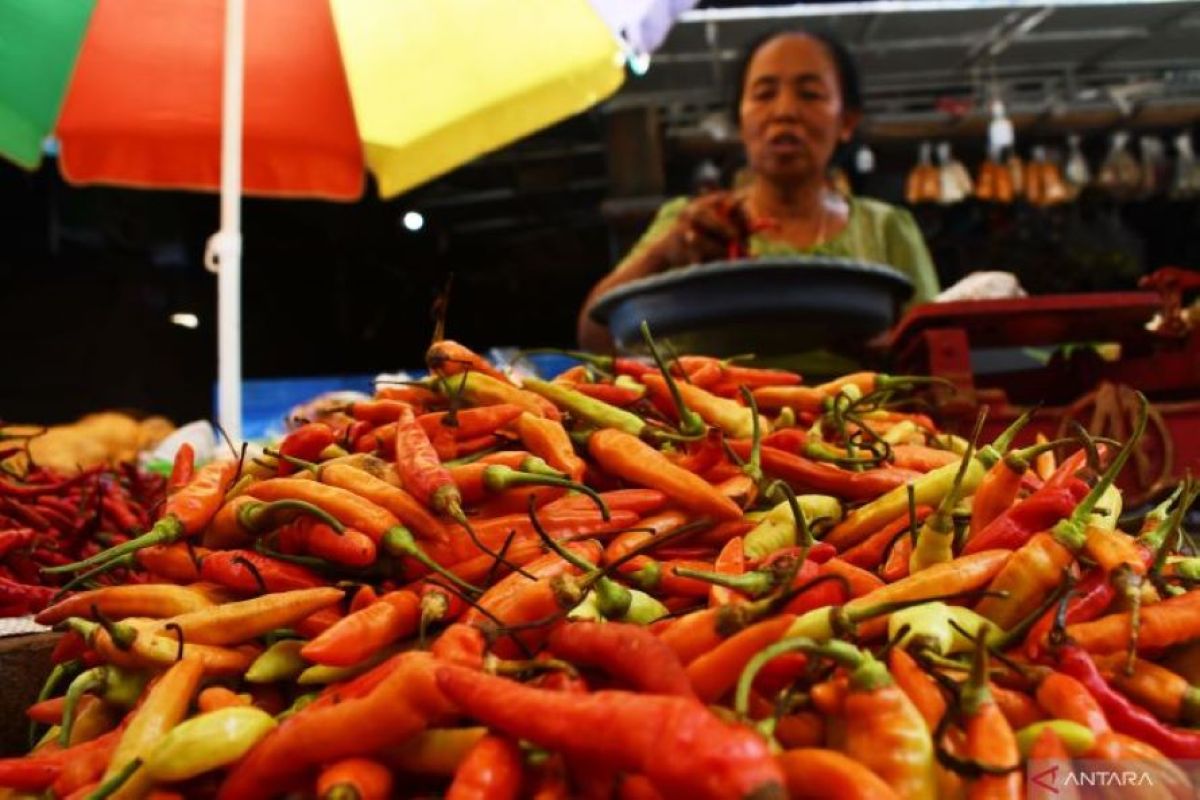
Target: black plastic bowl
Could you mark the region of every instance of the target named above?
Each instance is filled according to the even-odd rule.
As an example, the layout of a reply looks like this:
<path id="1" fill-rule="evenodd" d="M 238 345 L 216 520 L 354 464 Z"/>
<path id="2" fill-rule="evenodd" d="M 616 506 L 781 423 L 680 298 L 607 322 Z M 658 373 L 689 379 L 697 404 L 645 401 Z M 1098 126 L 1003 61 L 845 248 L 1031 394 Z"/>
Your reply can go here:
<path id="1" fill-rule="evenodd" d="M 722 356 L 751 352 L 766 357 L 822 350 L 857 353 L 864 342 L 894 324 L 899 306 L 913 294 L 909 278 L 891 267 L 838 258 L 797 256 L 716 262 L 669 271 L 625 284 L 602 296 L 589 312 L 594 320 L 607 325 L 620 352 L 640 352 L 643 348 L 640 326 L 645 319 L 656 338 L 668 339 L 678 350 Z"/>

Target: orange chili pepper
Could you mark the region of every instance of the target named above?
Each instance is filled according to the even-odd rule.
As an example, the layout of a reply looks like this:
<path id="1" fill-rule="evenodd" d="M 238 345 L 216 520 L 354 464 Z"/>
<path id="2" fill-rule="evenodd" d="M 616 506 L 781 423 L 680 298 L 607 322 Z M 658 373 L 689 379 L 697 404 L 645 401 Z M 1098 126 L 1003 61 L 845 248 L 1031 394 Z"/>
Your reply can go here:
<path id="1" fill-rule="evenodd" d="M 315 663 L 333 666 L 350 666 L 361 662 L 388 645 L 416 632 L 420 616 L 419 597 L 408 589 L 385 594 L 369 606 L 346 616 L 301 648 L 301 657 Z"/>
<path id="2" fill-rule="evenodd" d="M 586 469 L 586 463 L 576 454 L 572 443 L 561 423 L 525 412 L 516 419 L 516 431 L 522 442 L 532 453 L 540 457 L 553 467 L 567 475 L 570 479 L 578 482 L 583 480 Z"/>
<path id="3" fill-rule="evenodd" d="M 410 493 L 364 471 L 342 464 L 331 464 L 320 467 L 317 478 L 323 483 L 349 491 L 387 511 L 422 539 L 433 541 L 446 541 L 449 536 L 443 524 L 432 515 L 425 506 Z"/>
<path id="4" fill-rule="evenodd" d="M 687 674 L 698 697 L 705 703 L 715 702 L 735 686 L 742 670 L 756 653 L 782 637 L 796 617 L 790 614 L 781 614 L 754 624 L 731 636 L 709 651 L 687 663 Z"/>
<path id="5" fill-rule="evenodd" d="M 1059 672 L 1051 672 L 1039 682 L 1036 694 L 1037 702 L 1049 717 L 1069 720 L 1087 727 L 1098 736 L 1110 732 L 1111 727 L 1103 710 L 1084 685 L 1074 678 Z"/>
<path id="6" fill-rule="evenodd" d="M 612 474 L 643 486 L 658 489 L 680 505 L 699 514 L 707 515 L 716 520 L 733 520 L 742 517 L 742 510 L 731 500 L 701 478 L 672 464 L 661 452 L 631 435 L 614 429 L 603 429 L 593 433 L 588 440 L 589 451 L 603 469 Z"/>
<path id="7" fill-rule="evenodd" d="M 521 787 L 522 771 L 522 760 L 520 751 L 514 739 L 489 734 L 480 739 L 471 749 L 456 771 L 452 782 L 445 796 L 447 800 L 515 800 Z"/>
<path id="8" fill-rule="evenodd" d="M 840 557 L 843 561 L 865 569 L 873 569 L 879 566 L 890 549 L 900 542 L 899 537 L 909 533 L 912 522 L 907 516 L 895 519 L 857 544 L 842 553 Z M 915 520 L 917 525 L 924 521 L 933 511 L 932 506 L 921 505 L 916 508 Z M 909 554 L 904 554 L 906 566 Z"/>
<path id="9" fill-rule="evenodd" d="M 354 757 L 340 760 L 322 769 L 317 781 L 317 794 L 320 800 L 387 800 L 392 796 L 393 778 L 391 770 L 378 762 L 368 758 Z"/>
<path id="10" fill-rule="evenodd" d="M 850 591 L 850 599 L 866 595 L 884 586 L 884 582 L 874 574 L 839 558 L 835 557 L 821 564 L 817 571 L 818 576 L 827 575 L 837 575 L 845 579 Z"/>
<path id="11" fill-rule="evenodd" d="M 263 786 L 277 793 L 299 785 L 314 766 L 338 761 L 344 758 L 375 753 L 404 741 L 427 727 L 430 721 L 453 713 L 453 708 L 439 689 L 435 677 L 437 662 L 429 653 L 410 651 L 398 655 L 356 680 L 357 689 L 345 685 L 330 693 L 328 702 L 314 701 L 286 719 L 263 739 L 240 761 L 231 768 L 217 795 L 218 800 L 251 800 L 262 796 Z"/>
<path id="12" fill-rule="evenodd" d="M 146 617 L 166 617 L 212 607 L 214 603 L 206 594 L 189 587 L 166 584 L 137 584 L 110 586 L 74 594 L 42 610 L 35 618 L 39 624 L 53 626 L 70 617 L 94 618 L 96 611 L 116 619 L 129 616 Z"/>
<path id="13" fill-rule="evenodd" d="M 430 346 L 425 355 L 426 364 L 431 371 L 444 375 L 456 375 L 470 371 L 484 374 L 496 379 L 507 382 L 508 378 L 483 357 L 460 343 L 447 339 L 441 339 Z"/>
<path id="14" fill-rule="evenodd" d="M 202 714 L 229 707 L 252 705 L 252 698 L 247 694 L 238 694 L 223 686 L 215 685 L 203 689 L 197 697 L 197 707 Z"/>
<path id="15" fill-rule="evenodd" d="M 834 798 L 841 800 L 898 800 L 899 796 L 885 781 L 860 762 L 834 750 L 814 748 L 801 748 L 787 751 L 776 758 L 785 773 L 789 796 L 794 800 L 808 798 L 815 800 Z"/>
<path id="16" fill-rule="evenodd" d="M 906 694 L 921 714 L 931 732 L 936 728 L 946 712 L 946 701 L 936 681 L 925 672 L 914 658 L 900 647 L 894 647 L 889 651 L 888 659 L 889 670 L 896 683 Z"/>
<path id="17" fill-rule="evenodd" d="M 736 537 L 729 540 L 718 555 L 714 563 L 714 572 L 725 575 L 739 575 L 745 572 L 746 562 L 742 537 Z M 719 606 L 745 601 L 745 596 L 734 590 L 714 583 L 708 590 L 709 606 Z"/>
<path id="18" fill-rule="evenodd" d="M 1006 688 L 991 682 L 988 687 L 993 700 L 1013 730 L 1018 730 L 1045 718 L 1045 714 L 1031 696 L 1023 692 Z"/>
<path id="19" fill-rule="evenodd" d="M 293 478 L 274 478 L 256 482 L 248 488 L 247 494 L 257 499 L 271 501 L 289 499 L 299 500 L 310 503 L 328 513 L 344 525 L 367 534 L 377 542 L 387 530 L 400 524 L 396 516 L 367 499 L 351 491 L 316 481 Z M 368 475 L 360 470 L 351 470 L 357 474 Z"/>

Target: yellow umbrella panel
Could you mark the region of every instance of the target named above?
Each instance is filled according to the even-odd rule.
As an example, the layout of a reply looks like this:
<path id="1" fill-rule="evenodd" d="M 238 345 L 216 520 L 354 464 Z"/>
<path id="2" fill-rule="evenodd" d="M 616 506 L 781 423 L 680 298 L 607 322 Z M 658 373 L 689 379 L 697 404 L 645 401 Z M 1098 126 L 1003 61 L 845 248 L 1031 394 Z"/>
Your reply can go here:
<path id="1" fill-rule="evenodd" d="M 591 106 L 615 92 L 624 80 L 624 57 L 611 31 L 586 0 L 331 0 L 334 18 L 365 158 L 383 197 L 394 196 L 473 158 Z"/>

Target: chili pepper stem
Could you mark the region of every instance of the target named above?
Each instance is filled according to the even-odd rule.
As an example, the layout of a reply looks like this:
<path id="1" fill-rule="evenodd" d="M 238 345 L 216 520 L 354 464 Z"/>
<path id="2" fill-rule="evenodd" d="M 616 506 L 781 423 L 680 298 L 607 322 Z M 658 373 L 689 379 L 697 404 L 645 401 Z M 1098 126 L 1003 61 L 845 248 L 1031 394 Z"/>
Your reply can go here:
<path id="1" fill-rule="evenodd" d="M 685 435 L 697 436 L 703 434 L 706 427 L 702 418 L 688 407 L 684 401 L 676 383 L 667 366 L 651 334 L 648 323 L 643 319 L 640 328 L 642 336 L 654 360 L 662 374 L 671 396 L 680 420 L 679 431 Z"/>
<path id="2" fill-rule="evenodd" d="M 772 591 L 776 586 L 778 582 L 774 576 L 766 572 L 756 571 L 733 575 L 677 566 L 672 568 L 675 575 L 698 580 L 715 585 L 731 589 L 745 594 L 753 598 L 757 598 Z"/>
<path id="3" fill-rule="evenodd" d="M 54 665 L 39 692 L 36 701 L 41 702 L 50 698 L 58 688 L 59 684 L 70 676 L 72 680 L 83 666 L 82 659 L 72 659 Z M 37 721 L 31 721 L 29 727 L 29 747 L 32 748 L 36 744 L 38 725 Z M 66 715 L 64 710 L 64 722 Z"/>
<path id="4" fill-rule="evenodd" d="M 142 758 L 134 758 L 110 778 L 98 786 L 85 800 L 105 800 L 119 789 L 142 765 Z"/>
<path id="5" fill-rule="evenodd" d="M 69 581 L 61 586 L 56 594 L 51 599 L 51 603 L 56 602 L 73 589 L 94 578 L 109 571 L 122 567 L 131 568 L 136 565 L 134 554 L 127 554 L 107 562 L 75 576 Z"/>
<path id="6" fill-rule="evenodd" d="M 543 474 L 536 474 L 521 472 L 502 465 L 490 465 L 484 469 L 483 478 L 485 486 L 494 491 L 503 491 L 510 488 L 522 486 L 547 486 L 567 489 L 585 494 L 597 505 L 605 522 L 611 520 L 611 513 L 609 507 L 599 493 L 586 485 L 561 477 Z"/>
<path id="7" fill-rule="evenodd" d="M 395 556 L 406 556 L 414 559 L 441 577 L 450 582 L 461 590 L 476 597 L 483 592 L 480 588 L 460 578 L 452 572 L 446 569 L 422 550 L 409 530 L 402 526 L 395 526 L 386 531 L 380 542 L 385 551 Z"/>
<path id="8" fill-rule="evenodd" d="M 324 523 L 340 535 L 345 534 L 345 527 L 332 515 L 309 502 L 291 499 L 287 499 L 266 503 L 249 503 L 238 510 L 238 521 L 244 529 L 257 533 L 274 527 L 282 521 L 276 517 L 277 512 L 294 511 L 308 515 Z"/>
<path id="9" fill-rule="evenodd" d="M 813 534 L 793 489 L 785 481 L 777 480 L 769 488 L 769 494 L 774 495 L 776 491 L 783 494 L 794 518 L 803 551 L 803 557 L 807 557 L 807 553 L 815 543 L 815 538 Z"/>
<path id="10" fill-rule="evenodd" d="M 310 461 L 294 456 L 285 454 L 279 451 L 273 450 L 269 448 L 263 448 L 263 454 L 285 461 L 295 467 L 309 471 L 315 474 L 319 473 L 320 465 L 315 462 Z"/>
<path id="11" fill-rule="evenodd" d="M 1077 506 L 1069 518 L 1056 524 L 1051 532 L 1056 540 L 1073 552 L 1078 552 L 1083 546 L 1086 534 L 1086 522 L 1099 500 L 1113 483 L 1117 475 L 1121 471 L 1143 433 L 1148 419 L 1149 403 L 1143 394 L 1137 393 L 1139 404 L 1138 414 L 1133 431 L 1125 444 L 1118 452 L 1097 483 Z"/>
<path id="12" fill-rule="evenodd" d="M 503 564 L 515 572 L 531 580 L 536 579 L 519 565 L 509 561 L 500 553 L 493 550 L 485 544 L 479 538 L 462 508 L 459 502 L 455 498 L 452 502 L 444 503 L 445 513 L 449 516 L 461 527 L 465 530 L 475 547 L 485 554 L 491 557 L 499 564 Z M 457 489 L 451 485 L 450 488 L 454 490 L 454 494 L 457 495 Z"/>
<path id="13" fill-rule="evenodd" d="M 749 459 L 742 467 L 744 473 L 754 481 L 755 485 L 761 487 L 765 480 L 761 465 L 762 434 L 757 402 L 752 393 L 746 385 L 740 385 L 739 390 L 743 400 L 750 409 L 752 426 L 751 447 Z"/>
<path id="14" fill-rule="evenodd" d="M 1029 632 L 1046 613 L 1058 603 L 1060 599 L 1073 588 L 1075 579 L 1068 571 L 1063 582 L 1033 611 L 1009 630 L 992 639 L 989 643 L 993 650 L 1002 652 L 1019 642 L 1025 639 Z"/>
<path id="15" fill-rule="evenodd" d="M 65 749 L 69 746 L 74 723 L 75 713 L 79 702 L 84 694 L 104 686 L 107 668 L 103 666 L 98 666 L 80 673 L 70 684 L 66 693 L 62 714 L 58 739 L 59 745 Z"/>
<path id="16" fill-rule="evenodd" d="M 576 350 L 551 348 L 534 348 L 530 349 L 523 349 L 518 352 L 518 357 L 533 355 L 559 355 L 582 362 L 609 374 L 613 374 L 615 367 L 615 361 L 614 357 Z"/>
<path id="17" fill-rule="evenodd" d="M 145 548 L 161 544 L 169 544 L 180 538 L 185 532 L 182 523 L 171 515 L 161 519 L 146 533 L 101 552 L 89 558 L 63 565 L 42 569 L 47 574 L 59 574 L 87 569 L 107 563 Z"/>

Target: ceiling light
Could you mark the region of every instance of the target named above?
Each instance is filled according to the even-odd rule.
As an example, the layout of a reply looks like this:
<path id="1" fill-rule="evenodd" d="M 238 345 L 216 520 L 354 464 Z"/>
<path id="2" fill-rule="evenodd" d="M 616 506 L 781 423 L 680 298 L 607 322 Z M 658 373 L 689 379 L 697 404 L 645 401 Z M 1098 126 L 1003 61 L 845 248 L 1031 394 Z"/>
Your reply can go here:
<path id="1" fill-rule="evenodd" d="M 405 229 L 412 232 L 416 232 L 422 229 L 424 225 L 424 218 L 422 214 L 416 211 L 407 211 L 402 218 L 402 223 Z"/>

